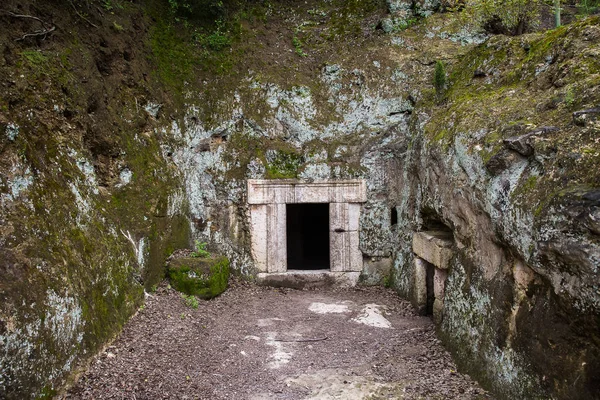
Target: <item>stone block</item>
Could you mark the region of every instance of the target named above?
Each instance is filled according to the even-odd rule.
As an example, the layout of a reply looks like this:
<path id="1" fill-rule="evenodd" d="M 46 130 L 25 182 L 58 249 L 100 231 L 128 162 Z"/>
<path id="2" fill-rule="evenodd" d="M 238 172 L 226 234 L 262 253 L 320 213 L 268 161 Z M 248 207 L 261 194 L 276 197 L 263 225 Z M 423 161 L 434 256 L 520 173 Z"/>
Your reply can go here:
<path id="1" fill-rule="evenodd" d="M 250 219 L 251 241 L 251 246 L 252 256 L 255 263 L 255 266 L 259 272 L 267 272 L 267 205 L 250 205 Z"/>
<path id="2" fill-rule="evenodd" d="M 362 271 L 362 253 L 359 248 L 359 238 L 358 231 L 352 232 L 330 232 L 330 266 L 332 272 L 343 272 L 354 271 L 358 272 Z"/>
<path id="3" fill-rule="evenodd" d="M 435 268 L 434 277 L 434 295 L 436 300 L 443 300 L 444 296 L 445 288 L 445 284 L 448 273 L 448 271 L 440 268 Z"/>
<path id="4" fill-rule="evenodd" d="M 287 268 L 286 216 L 286 204 L 275 203 L 266 205 L 267 211 L 267 266 L 268 272 L 285 272 Z"/>
<path id="5" fill-rule="evenodd" d="M 386 283 L 386 280 L 390 275 L 392 264 L 392 260 L 390 257 L 378 258 L 369 258 L 371 257 L 363 259 L 363 268 L 361 278 L 361 283 L 368 285 L 381 285 Z"/>
<path id="6" fill-rule="evenodd" d="M 208 258 L 190 257 L 175 258 L 168 263 L 167 273 L 171 285 L 177 290 L 188 295 L 193 295 L 205 299 L 210 299 L 217 296 L 226 290 L 230 273 L 230 264 L 228 259 L 223 256 L 213 256 Z"/>
<path id="7" fill-rule="evenodd" d="M 360 204 L 352 203 L 330 203 L 330 231 L 358 231 L 360 214 Z"/>
<path id="8" fill-rule="evenodd" d="M 441 269 L 446 269 L 448 268 L 453 255 L 453 242 L 451 233 L 438 231 L 424 231 L 422 232 L 417 232 L 413 234 L 413 250 L 416 255 L 437 267 Z"/>
<path id="9" fill-rule="evenodd" d="M 360 272 L 341 272 L 319 271 L 310 271 L 297 271 L 281 273 L 259 273 L 257 276 L 257 282 L 259 285 L 276 287 L 284 287 L 298 289 L 311 289 L 336 286 L 339 287 L 355 287 L 358 281 Z"/>
<path id="10" fill-rule="evenodd" d="M 443 300 L 438 299 L 436 298 L 433 304 L 433 320 L 436 325 L 440 325 L 442 323 L 443 319 Z"/>
<path id="11" fill-rule="evenodd" d="M 413 287 L 413 297 L 412 295 L 413 306 L 417 309 L 419 313 L 423 314 L 426 312 L 427 304 L 427 265 L 425 260 L 415 257 L 414 262 Z"/>

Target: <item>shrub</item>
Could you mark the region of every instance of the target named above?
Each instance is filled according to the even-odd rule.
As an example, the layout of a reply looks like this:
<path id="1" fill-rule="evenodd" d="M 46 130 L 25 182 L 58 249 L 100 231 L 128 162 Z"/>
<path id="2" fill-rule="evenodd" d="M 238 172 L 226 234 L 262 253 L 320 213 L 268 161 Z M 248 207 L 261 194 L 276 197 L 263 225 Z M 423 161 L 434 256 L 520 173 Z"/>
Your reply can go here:
<path id="1" fill-rule="evenodd" d="M 600 7 L 600 0 L 582 0 L 577 3 L 578 13 L 579 15 L 584 17 L 595 13 L 599 11 Z"/>
<path id="2" fill-rule="evenodd" d="M 185 305 L 191 308 L 196 309 L 199 307 L 199 303 L 197 298 L 193 295 L 187 295 L 183 294 L 181 295 L 185 303 Z"/>
<path id="3" fill-rule="evenodd" d="M 206 47 L 210 49 L 215 51 L 219 51 L 231 46 L 232 40 L 230 33 L 226 29 L 224 21 L 220 19 L 216 21 L 216 29 L 209 34 L 197 33 L 194 38 L 201 46 Z"/>
<path id="4" fill-rule="evenodd" d="M 438 60 L 436 61 L 434 77 L 434 86 L 437 94 L 442 95 L 445 90 L 447 81 L 446 72 L 445 66 L 443 62 Z"/>
<path id="5" fill-rule="evenodd" d="M 206 249 L 207 243 L 205 242 L 201 242 L 198 240 L 196 240 L 195 245 L 195 250 L 196 251 L 192 252 L 191 256 L 197 258 L 206 258 L 211 255 L 210 254 Z"/>
<path id="6" fill-rule="evenodd" d="M 482 28 L 491 33 L 513 35 L 519 35 L 535 29 L 539 25 L 541 0 L 466 0 L 465 5 L 464 16 L 468 19 L 473 21 Z"/>

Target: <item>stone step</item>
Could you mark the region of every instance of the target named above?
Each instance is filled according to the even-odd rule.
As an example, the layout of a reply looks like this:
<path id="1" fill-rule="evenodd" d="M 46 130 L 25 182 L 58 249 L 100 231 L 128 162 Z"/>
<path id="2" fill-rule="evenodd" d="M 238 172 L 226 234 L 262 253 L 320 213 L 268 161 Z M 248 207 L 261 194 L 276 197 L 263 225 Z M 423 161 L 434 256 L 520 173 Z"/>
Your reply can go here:
<path id="1" fill-rule="evenodd" d="M 309 289 L 336 286 L 339 287 L 351 287 L 356 286 L 361 272 L 332 272 L 329 270 L 288 270 L 287 272 L 277 273 L 259 273 L 256 278 L 259 285 L 277 287 L 282 287 L 298 289 Z"/>

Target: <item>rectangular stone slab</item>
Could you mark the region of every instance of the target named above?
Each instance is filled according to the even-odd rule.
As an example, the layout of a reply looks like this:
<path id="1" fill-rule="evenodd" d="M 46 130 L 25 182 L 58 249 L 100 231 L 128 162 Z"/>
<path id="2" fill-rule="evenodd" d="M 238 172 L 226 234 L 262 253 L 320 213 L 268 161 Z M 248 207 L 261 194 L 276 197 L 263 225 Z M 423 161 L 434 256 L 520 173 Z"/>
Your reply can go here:
<path id="1" fill-rule="evenodd" d="M 419 257 L 415 257 L 414 261 L 413 290 L 413 294 L 412 298 L 413 304 L 417 309 L 419 313 L 424 313 L 426 309 L 427 305 L 427 265 L 425 261 Z"/>
<path id="2" fill-rule="evenodd" d="M 267 205 L 250 205 L 251 245 L 252 256 L 255 262 L 255 266 L 259 272 L 267 272 Z"/>
<path id="3" fill-rule="evenodd" d="M 434 295 L 436 300 L 443 301 L 445 290 L 445 285 L 448 274 L 447 270 L 436 268 L 434 275 Z"/>
<path id="4" fill-rule="evenodd" d="M 248 186 L 248 204 L 297 203 L 361 203 L 366 202 L 367 198 L 366 193 L 366 185 L 365 181 L 360 179 L 352 180 L 305 182 L 298 180 L 256 180 L 250 179 L 247 184 Z"/>
<path id="5" fill-rule="evenodd" d="M 350 203 L 330 203 L 330 231 L 358 231 L 359 226 L 360 208 L 360 204 Z"/>
<path id="6" fill-rule="evenodd" d="M 330 232 L 330 268 L 332 272 L 343 272 L 354 271 L 358 272 L 362 271 L 362 253 L 359 248 L 359 236 L 357 231 L 352 232 Z"/>
<path id="7" fill-rule="evenodd" d="M 413 234 L 413 250 L 416 255 L 437 267 L 443 269 L 448 269 L 453 253 L 453 242 L 451 233 L 436 231 L 425 231 L 421 232 L 417 232 Z"/>
<path id="8" fill-rule="evenodd" d="M 286 204 L 269 204 L 266 206 L 267 210 L 267 266 L 268 272 L 285 272 L 287 268 L 286 215 Z"/>

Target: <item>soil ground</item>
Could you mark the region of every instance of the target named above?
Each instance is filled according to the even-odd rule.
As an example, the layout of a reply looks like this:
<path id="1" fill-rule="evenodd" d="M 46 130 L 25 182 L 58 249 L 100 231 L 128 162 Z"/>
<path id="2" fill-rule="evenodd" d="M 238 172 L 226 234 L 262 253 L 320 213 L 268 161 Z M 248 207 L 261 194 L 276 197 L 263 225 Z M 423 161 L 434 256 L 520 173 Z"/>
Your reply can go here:
<path id="1" fill-rule="evenodd" d="M 146 304 L 125 327 L 119 338 L 93 361 L 89 369 L 63 398 L 72 399 L 324 399 L 489 399 L 489 395 L 467 376 L 456 372 L 456 366 L 435 335 L 430 318 L 415 315 L 409 303 L 399 298 L 393 291 L 379 288 L 331 289 L 307 291 L 261 287 L 245 283 L 237 283 L 221 296 L 210 301 L 200 301 L 198 309 L 189 308 L 179 294 L 165 285 L 147 299 Z"/>

